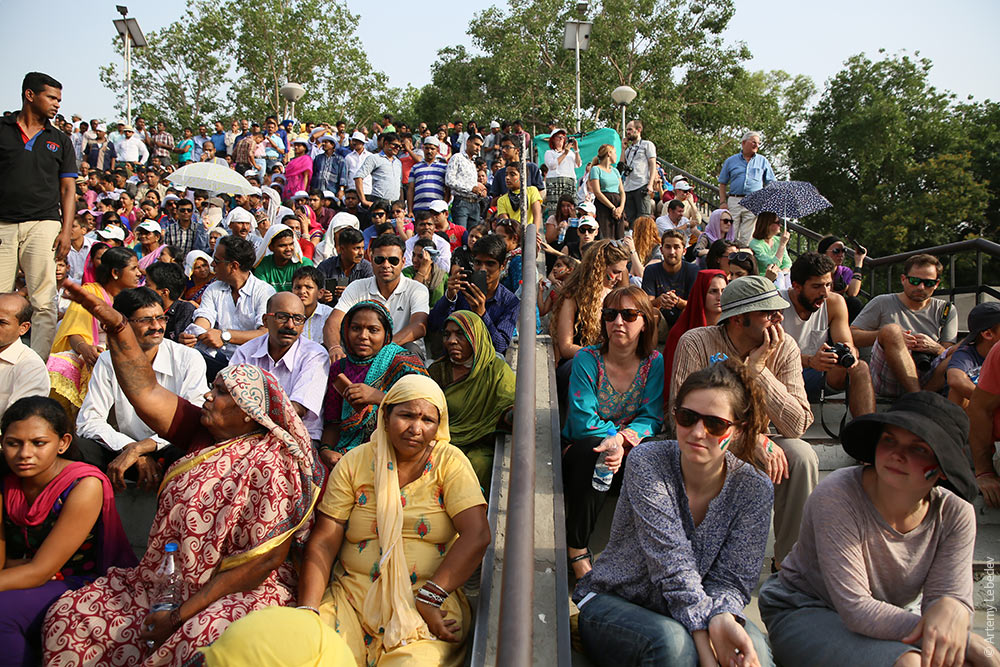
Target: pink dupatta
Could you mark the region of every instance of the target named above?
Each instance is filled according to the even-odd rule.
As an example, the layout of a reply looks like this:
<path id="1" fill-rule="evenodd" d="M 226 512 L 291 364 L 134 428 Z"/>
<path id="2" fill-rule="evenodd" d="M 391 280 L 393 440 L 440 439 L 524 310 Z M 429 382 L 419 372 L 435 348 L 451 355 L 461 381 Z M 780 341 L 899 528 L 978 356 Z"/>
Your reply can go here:
<path id="1" fill-rule="evenodd" d="M 313 169 L 313 160 L 307 155 L 303 155 L 290 160 L 286 166 L 284 173 L 286 178 L 284 192 L 287 197 L 290 197 L 299 191 L 306 190 L 308 184 L 306 174 L 311 174 Z"/>

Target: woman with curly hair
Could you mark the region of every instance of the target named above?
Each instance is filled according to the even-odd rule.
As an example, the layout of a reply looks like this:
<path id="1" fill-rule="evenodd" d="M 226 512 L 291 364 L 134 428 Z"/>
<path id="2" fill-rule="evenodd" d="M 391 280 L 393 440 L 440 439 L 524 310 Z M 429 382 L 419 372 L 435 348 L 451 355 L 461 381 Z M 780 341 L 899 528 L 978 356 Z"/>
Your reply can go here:
<path id="1" fill-rule="evenodd" d="M 631 255 L 630 274 L 641 279 L 646 265 L 653 261 L 662 260 L 662 253 L 660 249 L 660 241 L 658 229 L 653 218 L 649 216 L 641 216 L 633 222 L 633 234 L 631 238 L 626 237 L 625 242 Z"/>
<path id="2" fill-rule="evenodd" d="M 556 354 L 557 372 L 557 387 L 561 414 L 565 416 L 567 392 L 573 357 L 583 346 L 597 344 L 601 335 L 601 309 L 605 297 L 613 288 L 626 286 L 628 282 L 627 262 L 630 255 L 621 241 L 601 240 L 589 244 L 578 267 L 565 280 L 560 294 L 553 309 L 554 315 L 550 327 Z"/>

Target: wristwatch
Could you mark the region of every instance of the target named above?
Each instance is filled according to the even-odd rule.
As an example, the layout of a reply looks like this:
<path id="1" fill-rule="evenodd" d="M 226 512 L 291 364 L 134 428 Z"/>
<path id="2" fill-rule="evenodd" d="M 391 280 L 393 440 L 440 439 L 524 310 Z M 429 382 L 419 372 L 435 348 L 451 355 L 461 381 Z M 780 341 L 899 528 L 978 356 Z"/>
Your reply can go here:
<path id="1" fill-rule="evenodd" d="M 224 344 L 228 344 L 231 342 L 232 336 L 231 332 L 228 330 L 223 330 L 221 333 L 221 338 Z"/>

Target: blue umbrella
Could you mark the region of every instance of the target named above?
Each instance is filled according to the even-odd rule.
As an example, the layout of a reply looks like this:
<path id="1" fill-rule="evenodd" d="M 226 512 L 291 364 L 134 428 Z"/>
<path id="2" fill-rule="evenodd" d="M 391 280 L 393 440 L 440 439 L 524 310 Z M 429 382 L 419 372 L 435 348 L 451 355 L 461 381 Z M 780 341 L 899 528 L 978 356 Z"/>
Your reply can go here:
<path id="1" fill-rule="evenodd" d="M 767 211 L 775 213 L 784 218 L 801 218 L 815 212 L 833 206 L 830 202 L 818 192 L 815 186 L 807 182 L 801 181 L 773 181 L 764 188 L 748 195 L 739 201 L 740 205 L 756 214 Z"/>

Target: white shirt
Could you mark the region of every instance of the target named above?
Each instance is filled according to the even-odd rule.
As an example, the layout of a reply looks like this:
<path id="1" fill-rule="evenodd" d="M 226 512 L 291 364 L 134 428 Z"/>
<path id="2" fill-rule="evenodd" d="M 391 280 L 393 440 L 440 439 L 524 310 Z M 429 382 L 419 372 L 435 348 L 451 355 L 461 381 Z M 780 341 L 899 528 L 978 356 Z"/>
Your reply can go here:
<path id="1" fill-rule="evenodd" d="M 622 161 L 633 169 L 624 180 L 623 186 L 626 192 L 631 192 L 641 188 L 646 188 L 654 174 L 650 173 L 649 161 L 656 158 L 656 148 L 652 142 L 641 138 L 637 143 L 622 150 Z"/>
<path id="2" fill-rule="evenodd" d="M 389 312 L 393 323 L 393 335 L 408 326 L 411 316 L 420 313 L 429 314 L 429 292 L 423 284 L 401 275 L 397 287 L 386 300 L 379 292 L 375 277 L 357 280 L 349 284 L 339 298 L 334 309 L 346 314 L 356 303 L 365 300 L 372 300 L 383 304 Z M 424 342 L 421 338 L 414 342 L 419 350 L 421 357 L 425 356 Z"/>
<path id="3" fill-rule="evenodd" d="M 435 245 L 438 251 L 438 255 L 434 261 L 437 266 L 447 273 L 451 270 L 451 251 L 449 242 L 437 234 L 434 234 L 432 238 Z M 412 256 L 415 245 L 419 238 L 416 234 L 405 241 L 404 263 L 404 267 L 412 265 Z"/>
<path id="4" fill-rule="evenodd" d="M 576 171 L 578 154 L 570 149 L 560 163 L 559 159 L 563 151 L 557 151 L 553 149 L 548 149 L 544 155 L 544 164 L 548 166 L 548 170 L 546 178 L 567 177 L 576 180 Z"/>
<path id="5" fill-rule="evenodd" d="M 69 272 L 69 279 L 81 285 L 87 258 L 95 240 L 84 235 L 83 244 L 79 250 L 74 249 L 71 244 L 67 257 L 67 261 Z"/>
<path id="6" fill-rule="evenodd" d="M 319 344 L 324 344 L 323 333 L 325 322 L 333 311 L 331 307 L 322 303 L 317 303 L 315 311 L 306 321 L 303 327 L 302 336 L 310 340 Z"/>
<path id="7" fill-rule="evenodd" d="M 211 327 L 221 330 L 252 331 L 262 326 L 262 317 L 266 310 L 267 300 L 276 292 L 272 286 L 250 274 L 247 280 L 239 291 L 238 300 L 234 303 L 230 286 L 218 280 L 212 283 L 205 289 L 200 306 L 194 313 L 193 320 L 204 318 L 208 320 Z M 239 346 L 228 342 L 220 350 L 227 359 L 231 357 Z M 215 354 L 217 350 L 198 344 L 199 348 L 211 355 Z"/>
<path id="8" fill-rule="evenodd" d="M 665 214 L 655 219 L 655 222 L 660 236 L 669 229 L 684 228 L 680 230 L 687 236 L 689 233 L 688 225 L 689 221 L 687 218 L 682 216 L 681 219 L 677 225 L 674 224 L 667 214 Z"/>
<path id="9" fill-rule="evenodd" d="M 308 410 L 303 420 L 311 438 L 318 440 L 322 434 L 322 408 L 326 391 L 330 365 L 329 354 L 323 346 L 300 336 L 276 363 L 268 352 L 269 335 L 264 335 L 241 345 L 231 357 L 230 366 L 245 363 L 252 364 L 274 375 L 290 400 L 294 401 Z"/>
<path id="10" fill-rule="evenodd" d="M 141 163 L 145 163 L 149 156 L 149 152 L 144 142 L 134 134 L 131 138 L 123 138 L 115 144 L 116 158 L 119 162 Z"/>
<path id="11" fill-rule="evenodd" d="M 367 158 L 373 154 L 364 149 L 360 154 L 355 151 L 351 151 L 344 159 L 345 160 L 347 173 L 351 183 L 353 185 L 355 174 L 360 168 Z M 372 186 L 372 178 L 370 174 L 363 178 L 363 187 L 365 195 L 370 195 Z"/>
<path id="12" fill-rule="evenodd" d="M 37 353 L 23 343 L 17 339 L 0 352 L 0 415 L 18 399 L 28 396 L 48 396 L 50 391 L 50 380 L 45 364 Z"/>
<path id="13" fill-rule="evenodd" d="M 104 351 L 99 357 L 93 368 L 87 394 L 77 416 L 76 426 L 78 435 L 99 441 L 111 450 L 120 451 L 130 444 L 151 437 L 160 449 L 169 443 L 158 436 L 139 417 L 118 383 L 109 351 Z M 157 382 L 170 391 L 196 405 L 201 406 L 208 389 L 206 378 L 206 364 L 202 355 L 195 350 L 166 339 L 160 344 L 152 365 Z M 113 407 L 118 429 L 114 429 L 107 421 Z"/>

